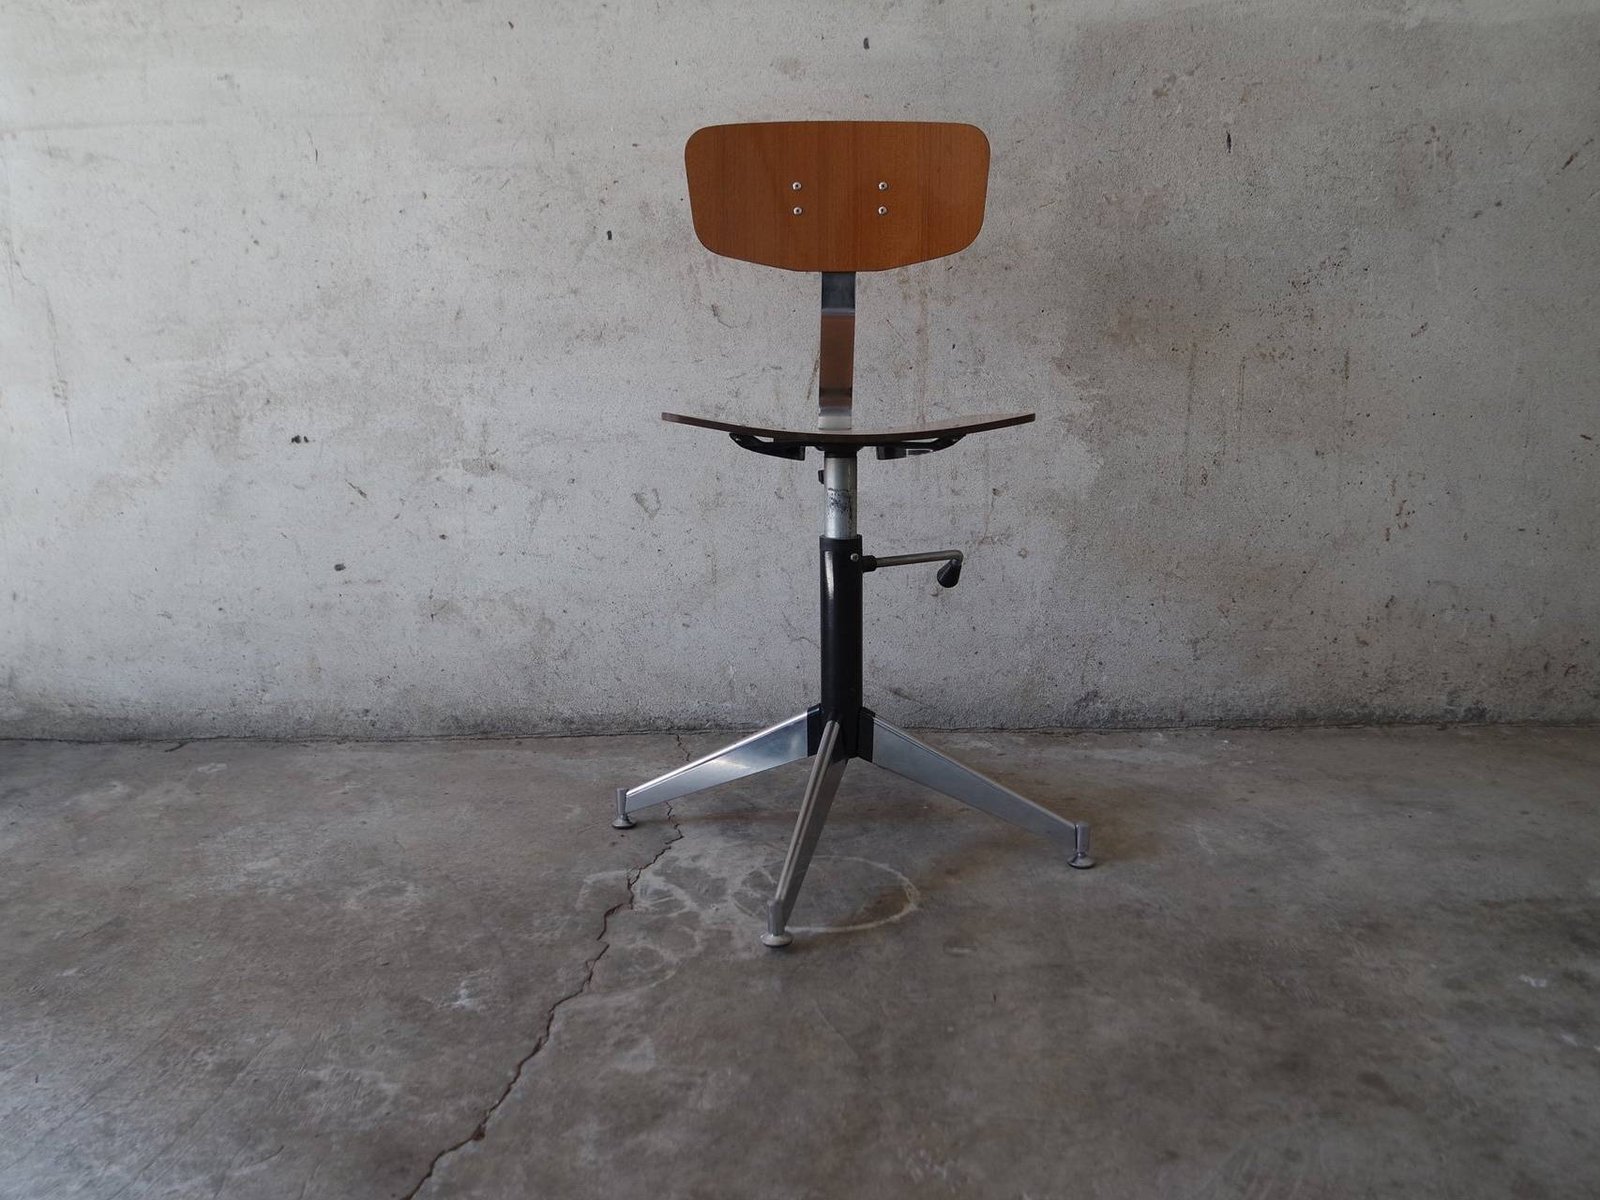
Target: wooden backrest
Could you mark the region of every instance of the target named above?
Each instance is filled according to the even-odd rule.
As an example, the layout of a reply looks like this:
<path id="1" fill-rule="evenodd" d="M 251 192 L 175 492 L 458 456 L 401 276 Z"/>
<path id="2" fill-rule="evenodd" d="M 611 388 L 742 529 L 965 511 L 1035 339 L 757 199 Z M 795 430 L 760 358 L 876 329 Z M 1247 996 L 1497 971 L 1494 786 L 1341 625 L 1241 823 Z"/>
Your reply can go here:
<path id="1" fill-rule="evenodd" d="M 914 122 L 771 122 L 712 126 L 696 131 L 684 151 L 696 235 L 709 250 L 724 256 L 790 270 L 836 272 L 886 270 L 955 253 L 975 240 L 983 221 L 990 147 L 983 131 L 967 124 Z"/>

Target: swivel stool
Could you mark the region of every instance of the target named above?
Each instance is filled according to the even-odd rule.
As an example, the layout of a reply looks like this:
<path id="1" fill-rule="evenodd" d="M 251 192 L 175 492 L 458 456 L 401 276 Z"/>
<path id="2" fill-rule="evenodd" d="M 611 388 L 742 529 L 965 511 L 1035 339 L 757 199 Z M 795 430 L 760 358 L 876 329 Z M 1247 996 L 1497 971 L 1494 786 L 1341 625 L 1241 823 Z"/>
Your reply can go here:
<path id="1" fill-rule="evenodd" d="M 1071 867 L 1092 867 L 1088 824 L 1067 820 L 898 729 L 863 705 L 863 576 L 886 567 L 939 562 L 937 581 L 948 589 L 959 581 L 964 556 L 956 550 L 874 557 L 865 553 L 857 522 L 857 457 L 867 449 L 883 461 L 944 450 L 968 435 L 1030 423 L 1034 413 L 990 414 L 908 427 L 860 429 L 853 422 L 853 386 L 856 272 L 888 270 L 953 254 L 973 242 L 982 225 L 989 161 L 987 137 L 972 125 L 916 122 L 773 122 L 711 126 L 692 134 L 685 151 L 693 224 L 699 240 L 713 253 L 772 267 L 821 274 L 819 406 L 814 426 L 790 430 L 665 411 L 664 421 L 722 431 L 746 451 L 803 461 L 809 448 L 821 452 L 825 508 L 820 550 L 820 700 L 808 710 L 644 783 L 617 791 L 615 828 L 631 829 L 640 810 L 806 757 L 813 760 L 788 852 L 769 906 L 763 943 L 776 949 L 792 942 L 787 924 L 846 765 L 854 758 L 867 761 L 1060 843 Z"/>

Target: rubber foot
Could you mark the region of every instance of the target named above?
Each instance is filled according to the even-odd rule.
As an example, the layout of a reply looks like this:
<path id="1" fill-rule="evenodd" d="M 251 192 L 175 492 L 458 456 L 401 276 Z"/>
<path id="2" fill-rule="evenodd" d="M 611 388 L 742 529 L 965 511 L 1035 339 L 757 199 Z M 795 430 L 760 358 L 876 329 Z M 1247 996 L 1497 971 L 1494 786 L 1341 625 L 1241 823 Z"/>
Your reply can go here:
<path id="1" fill-rule="evenodd" d="M 761 940 L 764 945 L 770 948 L 782 948 L 791 944 L 792 936 L 786 932 L 776 934 L 768 932 L 761 935 Z"/>
<path id="2" fill-rule="evenodd" d="M 635 827 L 635 822 L 630 818 L 624 815 L 618 815 L 611 824 L 614 829 L 623 830 L 631 829 Z"/>

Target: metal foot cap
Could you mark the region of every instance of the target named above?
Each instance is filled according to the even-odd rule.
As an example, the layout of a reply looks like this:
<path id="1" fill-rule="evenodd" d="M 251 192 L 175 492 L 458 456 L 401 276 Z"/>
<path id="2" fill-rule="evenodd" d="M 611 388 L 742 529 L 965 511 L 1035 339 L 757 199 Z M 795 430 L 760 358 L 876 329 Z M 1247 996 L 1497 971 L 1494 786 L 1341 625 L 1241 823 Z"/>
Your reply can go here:
<path id="1" fill-rule="evenodd" d="M 1096 865 L 1096 861 L 1093 857 L 1086 853 L 1077 853 L 1069 861 L 1069 866 L 1076 869 L 1089 869 Z"/>
<path id="2" fill-rule="evenodd" d="M 782 948 L 791 944 L 793 938 L 788 932 L 774 933 L 768 932 L 761 935 L 761 940 L 764 945 L 770 948 Z"/>
<path id="3" fill-rule="evenodd" d="M 623 830 L 631 829 L 635 827 L 635 822 L 630 818 L 625 815 L 619 815 L 612 821 L 612 827 L 616 829 Z"/>

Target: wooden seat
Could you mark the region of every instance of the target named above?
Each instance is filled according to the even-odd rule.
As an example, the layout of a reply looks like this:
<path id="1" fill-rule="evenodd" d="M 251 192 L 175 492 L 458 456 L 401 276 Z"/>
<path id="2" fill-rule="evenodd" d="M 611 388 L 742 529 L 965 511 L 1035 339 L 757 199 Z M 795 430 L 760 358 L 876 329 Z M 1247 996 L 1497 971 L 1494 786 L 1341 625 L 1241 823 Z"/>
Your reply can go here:
<path id="1" fill-rule="evenodd" d="M 949 447 L 970 434 L 1029 423 L 1035 420 L 1035 413 L 983 414 L 910 426 L 880 429 L 853 428 L 846 430 L 790 429 L 740 423 L 713 418 L 664 411 L 661 416 L 664 421 L 726 432 L 744 448 L 783 457 L 802 458 L 805 448 L 849 447 L 877 449 L 880 458 L 901 457 L 908 453 L 924 453 Z"/>

